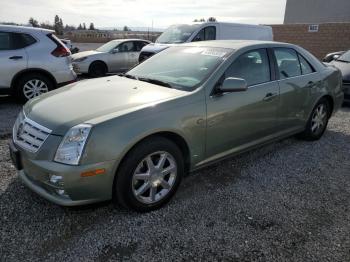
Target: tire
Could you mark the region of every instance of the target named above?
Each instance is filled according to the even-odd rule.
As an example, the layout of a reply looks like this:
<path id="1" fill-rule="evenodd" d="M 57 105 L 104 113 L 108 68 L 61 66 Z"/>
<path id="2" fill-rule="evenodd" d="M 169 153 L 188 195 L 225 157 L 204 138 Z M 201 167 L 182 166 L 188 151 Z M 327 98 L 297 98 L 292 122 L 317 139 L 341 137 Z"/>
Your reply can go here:
<path id="1" fill-rule="evenodd" d="M 184 162 L 181 150 L 171 141 L 162 137 L 153 137 L 142 142 L 131 150 L 123 161 L 116 175 L 113 187 L 113 203 L 121 205 L 128 209 L 132 209 L 139 212 L 148 212 L 159 208 L 169 202 L 177 190 L 184 175 Z M 165 160 L 161 165 L 161 159 Z M 157 165 L 162 166 L 157 168 Z M 164 174 L 161 173 L 162 169 Z"/>
<path id="2" fill-rule="evenodd" d="M 44 93 L 46 93 L 54 89 L 54 84 L 50 78 L 42 74 L 38 73 L 30 73 L 20 77 L 17 81 L 15 85 L 15 96 L 23 102 L 25 102 Z"/>
<path id="3" fill-rule="evenodd" d="M 319 140 L 322 136 L 326 130 L 331 113 L 331 110 L 329 102 L 324 98 L 322 98 L 314 107 L 310 116 L 307 123 L 306 128 L 303 133 L 299 134 L 298 137 L 304 140 L 311 141 Z"/>
<path id="4" fill-rule="evenodd" d="M 102 77 L 106 75 L 108 70 L 106 64 L 102 63 L 104 62 L 96 61 L 91 64 L 89 68 L 89 75 L 92 77 Z"/>

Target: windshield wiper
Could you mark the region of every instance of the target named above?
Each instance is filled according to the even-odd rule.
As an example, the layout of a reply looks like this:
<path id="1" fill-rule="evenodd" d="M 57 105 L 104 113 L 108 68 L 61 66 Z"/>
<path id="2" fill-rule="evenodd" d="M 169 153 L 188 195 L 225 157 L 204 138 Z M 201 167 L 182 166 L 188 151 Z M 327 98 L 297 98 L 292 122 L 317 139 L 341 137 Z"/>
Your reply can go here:
<path id="1" fill-rule="evenodd" d="M 147 78 L 143 77 L 139 77 L 137 80 L 146 82 L 154 84 L 159 85 L 170 88 L 173 88 L 172 85 L 169 84 L 169 83 L 156 79 Z"/>
<path id="2" fill-rule="evenodd" d="M 336 61 L 348 63 L 350 63 L 350 61 L 338 59 Z"/>
<path id="3" fill-rule="evenodd" d="M 119 76 L 128 78 L 132 79 L 139 80 L 137 76 L 136 78 L 136 76 L 124 73 L 120 74 L 119 75 Z"/>

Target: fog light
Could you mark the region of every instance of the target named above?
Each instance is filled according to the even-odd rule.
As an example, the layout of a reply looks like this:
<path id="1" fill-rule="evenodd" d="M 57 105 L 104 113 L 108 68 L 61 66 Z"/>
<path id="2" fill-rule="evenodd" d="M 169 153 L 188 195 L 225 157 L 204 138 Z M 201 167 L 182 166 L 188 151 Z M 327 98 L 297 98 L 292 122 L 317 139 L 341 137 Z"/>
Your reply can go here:
<path id="1" fill-rule="evenodd" d="M 58 189 L 57 191 L 56 189 L 57 194 L 62 195 L 60 196 L 66 195 L 65 192 L 66 191 L 62 189 Z"/>
<path id="2" fill-rule="evenodd" d="M 62 176 L 54 175 L 50 175 L 50 180 L 49 178 L 50 183 L 56 186 L 58 186 L 63 187 L 64 183 L 63 181 L 63 177 Z"/>

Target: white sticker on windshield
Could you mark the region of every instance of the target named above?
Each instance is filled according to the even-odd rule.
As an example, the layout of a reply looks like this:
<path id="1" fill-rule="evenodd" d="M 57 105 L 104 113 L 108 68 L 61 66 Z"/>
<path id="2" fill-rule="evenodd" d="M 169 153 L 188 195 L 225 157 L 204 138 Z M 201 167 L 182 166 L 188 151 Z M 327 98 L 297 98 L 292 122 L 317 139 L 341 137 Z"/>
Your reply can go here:
<path id="1" fill-rule="evenodd" d="M 206 50 L 205 50 L 201 53 L 204 55 L 219 57 L 223 57 L 225 56 L 227 52 L 225 52 L 217 50 L 212 49 L 208 49 Z"/>

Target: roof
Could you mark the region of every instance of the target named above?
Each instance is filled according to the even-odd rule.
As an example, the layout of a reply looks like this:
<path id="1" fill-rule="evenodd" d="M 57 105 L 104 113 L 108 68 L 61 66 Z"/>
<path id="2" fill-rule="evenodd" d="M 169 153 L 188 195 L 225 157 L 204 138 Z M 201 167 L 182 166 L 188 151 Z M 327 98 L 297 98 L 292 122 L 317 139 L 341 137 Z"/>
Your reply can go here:
<path id="1" fill-rule="evenodd" d="M 182 44 L 182 45 L 189 46 L 208 47 L 227 48 L 236 50 L 239 49 L 246 47 L 253 47 L 251 46 L 257 47 L 278 46 L 293 46 L 293 45 L 286 43 L 277 42 L 273 41 L 268 41 L 248 40 L 217 40 L 213 41 L 201 41 L 189 43 Z"/>
<path id="2" fill-rule="evenodd" d="M 10 25 L 6 25 L 0 24 L 0 28 L 1 30 L 17 32 L 29 32 L 38 31 L 51 33 L 54 32 L 53 30 L 36 27 L 22 26 Z"/>

